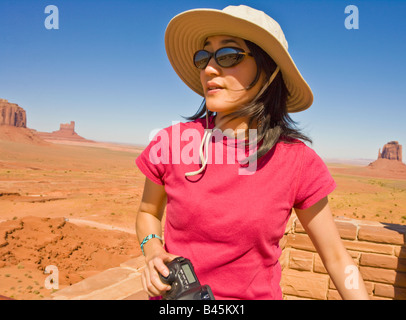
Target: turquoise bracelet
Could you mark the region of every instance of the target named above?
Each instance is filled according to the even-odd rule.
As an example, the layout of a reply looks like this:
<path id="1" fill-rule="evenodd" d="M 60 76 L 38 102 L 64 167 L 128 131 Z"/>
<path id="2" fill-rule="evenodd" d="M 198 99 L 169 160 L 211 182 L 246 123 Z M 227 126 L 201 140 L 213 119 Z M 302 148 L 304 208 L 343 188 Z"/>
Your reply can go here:
<path id="1" fill-rule="evenodd" d="M 147 236 L 146 236 L 143 240 L 140 245 L 143 255 L 145 256 L 144 250 L 143 248 L 144 246 L 150 239 L 157 238 L 162 241 L 162 238 L 159 236 L 155 234 L 151 234 Z"/>

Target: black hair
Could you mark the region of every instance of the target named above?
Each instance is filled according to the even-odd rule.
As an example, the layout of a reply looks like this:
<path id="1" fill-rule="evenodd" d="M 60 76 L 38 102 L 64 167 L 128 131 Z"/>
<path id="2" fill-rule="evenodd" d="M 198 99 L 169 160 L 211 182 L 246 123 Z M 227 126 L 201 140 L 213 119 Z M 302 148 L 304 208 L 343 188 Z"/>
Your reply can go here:
<path id="1" fill-rule="evenodd" d="M 260 142 L 256 155 L 258 159 L 267 153 L 277 142 L 282 140 L 288 143 L 292 142 L 296 139 L 312 143 L 312 140 L 301 132 L 297 127 L 297 123 L 288 115 L 286 103 L 289 95 L 289 93 L 283 79 L 282 73 L 279 71 L 275 78 L 272 82 L 260 97 L 226 116 L 230 120 L 242 117 L 248 118 L 248 128 L 252 128 L 257 124 L 257 137 Z M 247 40 L 245 41 L 257 64 L 257 75 L 252 83 L 247 87 L 247 91 L 254 86 L 258 80 L 261 72 L 265 74 L 265 82 L 271 77 L 277 66 L 273 59 L 261 48 L 257 45 Z M 195 120 L 206 117 L 206 105 L 204 99 L 199 109 L 192 117 L 186 117 L 187 120 Z M 214 112 L 207 110 L 209 116 L 214 115 Z"/>

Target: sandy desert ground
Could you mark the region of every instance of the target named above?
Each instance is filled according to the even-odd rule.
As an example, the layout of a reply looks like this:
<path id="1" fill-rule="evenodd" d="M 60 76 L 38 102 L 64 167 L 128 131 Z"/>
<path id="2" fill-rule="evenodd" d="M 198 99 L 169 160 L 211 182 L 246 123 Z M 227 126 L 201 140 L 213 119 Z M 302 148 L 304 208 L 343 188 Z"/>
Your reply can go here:
<path id="1" fill-rule="evenodd" d="M 329 200 L 332 211 L 335 216 L 342 216 L 355 219 L 376 221 L 385 223 L 406 224 L 406 169 L 401 166 L 400 170 L 393 170 L 393 165 L 390 160 L 383 159 L 379 167 L 357 166 L 327 163 L 328 168 L 336 182 L 337 186 L 336 190 L 330 195 Z M 387 164 L 389 160 L 390 165 Z"/>
<path id="2" fill-rule="evenodd" d="M 22 299 L 40 299 L 49 297 L 52 292 L 44 287 L 44 282 L 47 276 L 43 272 L 46 265 L 57 265 L 59 272 L 59 289 L 99 272 L 117 265 L 141 254 L 135 234 L 135 219 L 144 183 L 144 179 L 136 167 L 134 161 L 140 149 L 131 147 L 101 144 L 97 147 L 87 145 L 79 146 L 75 144 L 30 144 L 0 140 L 0 295 Z"/>
<path id="3" fill-rule="evenodd" d="M 8 141 L 0 139 L 0 295 L 21 299 L 47 299 L 52 292 L 43 285 L 47 276 L 44 272 L 46 265 L 56 265 L 59 271 L 60 289 L 141 254 L 135 234 L 135 219 L 143 188 L 144 178 L 135 165 L 135 159 L 141 149 L 134 147 L 109 144 L 75 143 L 61 141 L 57 144 L 25 141 Z M 401 224 L 406 224 L 406 174 L 342 164 L 327 164 L 339 187 L 329 197 L 334 216 L 339 216 Z"/>

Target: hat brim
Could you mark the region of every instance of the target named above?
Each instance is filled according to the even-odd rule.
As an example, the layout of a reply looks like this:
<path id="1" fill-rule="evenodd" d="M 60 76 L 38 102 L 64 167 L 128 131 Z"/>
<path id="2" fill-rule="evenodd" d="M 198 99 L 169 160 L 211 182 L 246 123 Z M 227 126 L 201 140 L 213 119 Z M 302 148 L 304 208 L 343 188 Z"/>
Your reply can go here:
<path id="1" fill-rule="evenodd" d="M 297 112 L 302 111 L 310 107 L 313 101 L 313 95 L 311 89 L 301 75 L 290 55 L 283 45 L 268 31 L 254 23 L 237 17 L 216 9 L 194 9 L 182 13 L 174 17 L 168 25 L 165 35 L 165 47 L 170 62 L 175 71 L 182 80 L 195 92 L 204 97 L 204 93 L 200 80 L 200 71 L 194 66 L 192 58 L 195 52 L 203 47 L 204 42 L 209 36 L 218 35 L 228 35 L 237 37 L 248 40 L 260 46 L 264 51 L 268 53 L 280 68 L 287 88 L 289 92 L 287 107 L 288 112 Z"/>

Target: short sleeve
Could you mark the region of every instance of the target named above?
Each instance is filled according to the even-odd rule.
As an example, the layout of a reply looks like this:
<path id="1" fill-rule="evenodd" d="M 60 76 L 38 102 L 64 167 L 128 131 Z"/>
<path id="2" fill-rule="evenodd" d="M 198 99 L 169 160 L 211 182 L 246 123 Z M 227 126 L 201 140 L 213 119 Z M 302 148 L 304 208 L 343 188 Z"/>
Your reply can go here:
<path id="1" fill-rule="evenodd" d="M 306 209 L 310 207 L 332 192 L 335 188 L 336 184 L 323 160 L 317 155 L 315 151 L 305 145 L 304 144 L 302 156 L 302 162 L 297 181 L 297 190 L 294 204 L 294 208 L 301 209 Z"/>
<path id="2" fill-rule="evenodd" d="M 164 129 L 156 134 L 149 144 L 143 151 L 136 159 L 136 164 L 142 173 L 148 178 L 154 182 L 161 185 L 165 185 L 165 176 L 167 172 L 170 156 L 170 147 L 169 142 L 170 140 L 168 132 Z"/>

